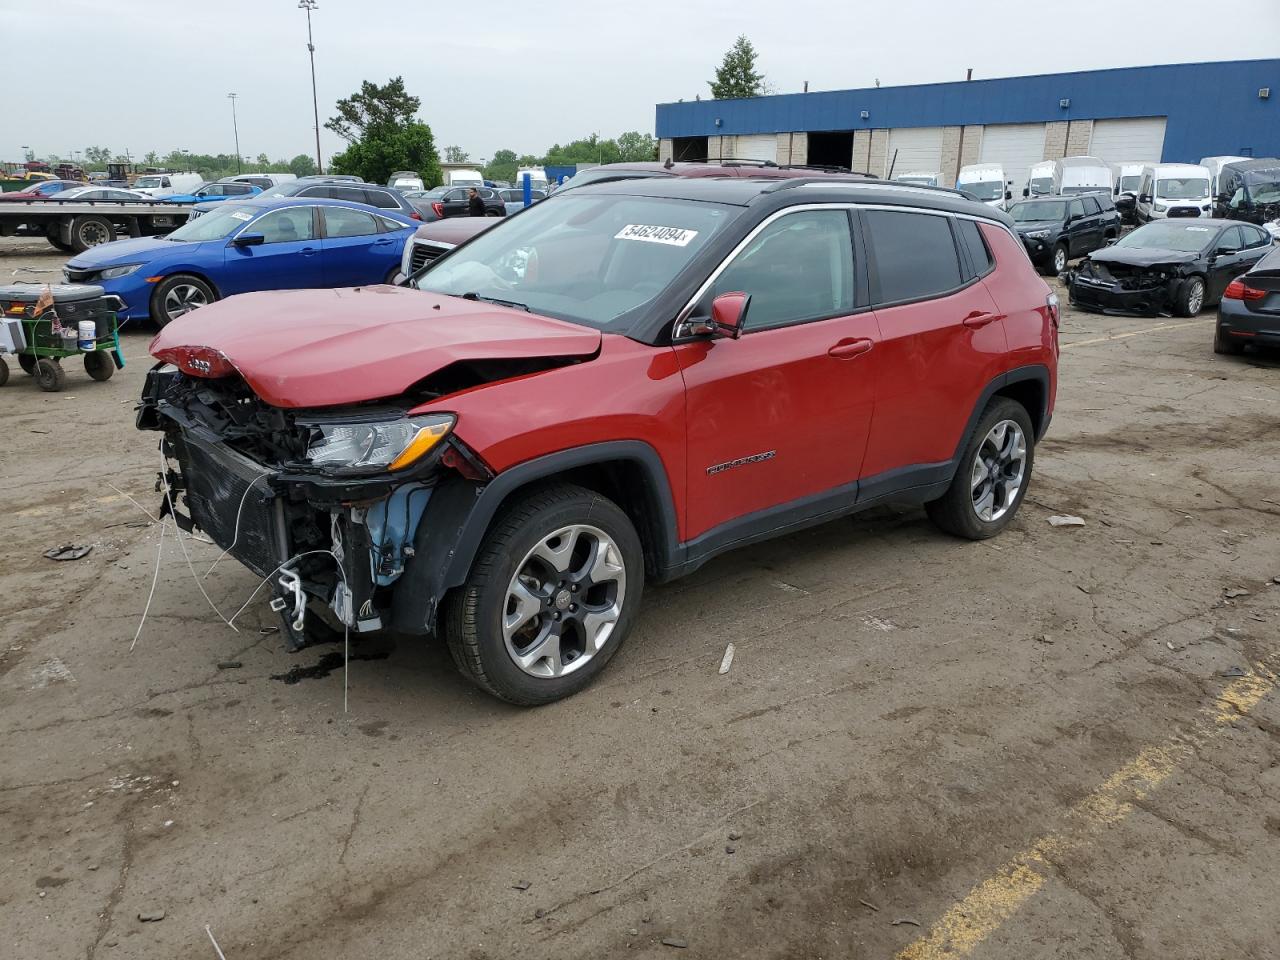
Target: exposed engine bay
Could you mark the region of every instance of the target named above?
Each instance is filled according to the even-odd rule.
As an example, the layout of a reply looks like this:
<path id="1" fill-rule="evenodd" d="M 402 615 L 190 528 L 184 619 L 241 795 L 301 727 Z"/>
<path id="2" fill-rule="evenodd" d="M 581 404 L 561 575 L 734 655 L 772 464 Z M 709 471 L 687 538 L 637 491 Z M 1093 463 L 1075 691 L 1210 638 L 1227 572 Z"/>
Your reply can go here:
<path id="1" fill-rule="evenodd" d="M 1120 263 L 1102 263 L 1087 258 L 1078 269 L 1068 272 L 1067 281 L 1069 285 L 1071 303 L 1088 309 L 1129 313 L 1159 314 L 1173 311 L 1185 280 L 1192 272 L 1186 262 L 1177 261 L 1136 265 Z"/>

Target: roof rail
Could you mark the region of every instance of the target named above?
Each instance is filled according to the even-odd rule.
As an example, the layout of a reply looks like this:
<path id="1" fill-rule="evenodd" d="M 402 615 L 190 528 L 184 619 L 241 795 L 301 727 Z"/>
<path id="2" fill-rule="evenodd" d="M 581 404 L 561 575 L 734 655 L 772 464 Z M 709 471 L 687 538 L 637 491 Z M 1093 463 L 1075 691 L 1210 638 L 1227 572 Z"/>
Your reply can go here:
<path id="1" fill-rule="evenodd" d="M 826 185 L 849 184 L 886 187 L 894 189 L 932 191 L 969 199 L 974 199 L 960 189 L 914 184 L 908 184 L 876 177 L 868 174 L 852 174 L 846 177 L 817 177 L 781 179 L 765 188 L 762 192 L 769 193 L 809 185 Z"/>

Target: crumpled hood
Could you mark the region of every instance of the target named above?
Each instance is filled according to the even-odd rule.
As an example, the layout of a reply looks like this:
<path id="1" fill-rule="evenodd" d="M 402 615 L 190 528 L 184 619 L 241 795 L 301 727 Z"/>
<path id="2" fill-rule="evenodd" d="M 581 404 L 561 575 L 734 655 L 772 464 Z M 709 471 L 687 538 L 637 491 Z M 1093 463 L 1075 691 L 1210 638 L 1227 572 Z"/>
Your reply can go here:
<path id="1" fill-rule="evenodd" d="M 386 285 L 359 288 L 251 293 L 228 298 L 179 317 L 163 328 L 150 345 L 152 355 L 175 363 L 178 348 L 206 347 L 226 357 L 261 399 L 274 406 L 294 408 L 350 404 L 399 396 L 425 377 L 458 361 L 587 357 L 600 350 L 600 331 L 516 309 Z M 193 370 L 179 362 L 185 373 Z"/>
<path id="2" fill-rule="evenodd" d="M 1088 259 L 1094 262 L 1105 264 L 1120 264 L 1141 267 L 1164 265 L 1179 265 L 1193 262 L 1201 258 L 1200 253 L 1170 250 L 1108 247 L 1091 253 Z"/>

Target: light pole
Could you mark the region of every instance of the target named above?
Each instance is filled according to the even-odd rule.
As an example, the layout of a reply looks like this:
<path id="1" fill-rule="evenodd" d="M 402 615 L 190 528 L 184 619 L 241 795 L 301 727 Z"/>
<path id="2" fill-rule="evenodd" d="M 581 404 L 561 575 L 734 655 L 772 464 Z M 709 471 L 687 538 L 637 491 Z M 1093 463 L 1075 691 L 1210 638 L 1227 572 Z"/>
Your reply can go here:
<path id="1" fill-rule="evenodd" d="M 318 8 L 318 0 L 299 0 L 298 6 L 306 11 L 308 28 L 308 47 L 310 58 L 316 143 L 316 155 L 317 173 L 323 173 L 322 167 L 318 115 L 318 101 L 316 89 L 314 58 L 315 47 L 312 40 L 311 13 Z"/>
<path id="2" fill-rule="evenodd" d="M 238 125 L 236 115 L 236 100 L 238 95 L 233 92 L 226 95 L 231 101 L 233 116 L 233 130 L 235 138 L 235 146 L 237 169 L 237 174 L 241 174 L 241 158 L 238 137 Z"/>

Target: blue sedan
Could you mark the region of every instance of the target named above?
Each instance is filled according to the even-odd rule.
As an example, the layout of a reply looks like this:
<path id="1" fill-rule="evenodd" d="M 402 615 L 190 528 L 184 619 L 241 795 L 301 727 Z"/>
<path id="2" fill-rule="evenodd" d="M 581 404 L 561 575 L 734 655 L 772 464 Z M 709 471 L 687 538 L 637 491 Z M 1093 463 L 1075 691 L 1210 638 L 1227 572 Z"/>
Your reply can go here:
<path id="1" fill-rule="evenodd" d="M 177 194 L 159 198 L 164 202 L 188 204 L 217 202 L 232 199 L 246 200 L 263 192 L 259 187 L 245 183 L 216 182 L 204 185 L 190 194 Z"/>
<path id="2" fill-rule="evenodd" d="M 98 284 L 124 301 L 120 319 L 151 319 L 162 326 L 178 316 L 225 296 L 252 291 L 355 286 L 390 282 L 399 270 L 404 244 L 419 224 L 393 211 L 377 209 L 361 204 L 315 198 L 277 198 L 221 202 L 215 210 L 163 237 L 119 240 L 92 247 L 70 260 L 63 271 L 68 282 Z"/>

